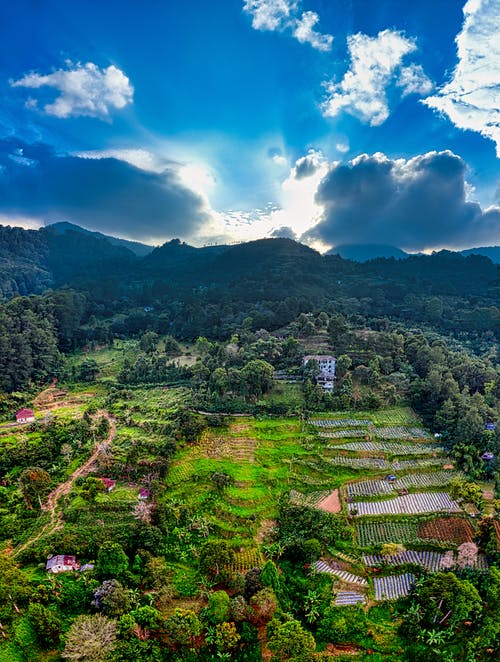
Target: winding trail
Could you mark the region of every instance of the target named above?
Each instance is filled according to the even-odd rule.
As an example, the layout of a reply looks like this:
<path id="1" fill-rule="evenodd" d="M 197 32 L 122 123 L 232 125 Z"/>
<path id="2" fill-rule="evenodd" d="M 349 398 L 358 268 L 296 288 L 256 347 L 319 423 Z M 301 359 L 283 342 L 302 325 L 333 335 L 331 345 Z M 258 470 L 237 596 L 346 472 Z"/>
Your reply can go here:
<path id="1" fill-rule="evenodd" d="M 90 472 L 100 453 L 104 449 L 110 446 L 116 434 L 116 425 L 115 421 L 107 411 L 100 411 L 97 415 L 104 416 L 108 420 L 110 427 L 108 435 L 106 439 L 95 446 L 91 455 L 84 464 L 79 467 L 71 474 L 67 480 L 57 486 L 48 496 L 45 502 L 42 506 L 42 510 L 50 514 L 50 519 L 40 530 L 35 536 L 29 539 L 24 543 L 13 550 L 11 555 L 14 557 L 21 553 L 30 546 L 44 536 L 52 534 L 63 526 L 62 518 L 62 514 L 57 508 L 60 498 L 70 493 L 76 479 L 86 476 Z"/>

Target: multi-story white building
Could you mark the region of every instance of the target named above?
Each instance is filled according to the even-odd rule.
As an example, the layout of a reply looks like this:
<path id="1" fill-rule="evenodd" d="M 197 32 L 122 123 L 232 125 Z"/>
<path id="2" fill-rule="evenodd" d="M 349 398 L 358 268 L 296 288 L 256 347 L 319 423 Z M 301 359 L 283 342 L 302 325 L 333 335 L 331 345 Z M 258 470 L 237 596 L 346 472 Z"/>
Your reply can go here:
<path id="1" fill-rule="evenodd" d="M 329 392 L 333 391 L 335 376 L 336 358 L 330 355 L 306 355 L 303 359 L 303 365 L 305 366 L 311 360 L 317 361 L 319 366 L 319 372 L 316 376 L 316 382 L 321 386 L 323 390 Z"/>

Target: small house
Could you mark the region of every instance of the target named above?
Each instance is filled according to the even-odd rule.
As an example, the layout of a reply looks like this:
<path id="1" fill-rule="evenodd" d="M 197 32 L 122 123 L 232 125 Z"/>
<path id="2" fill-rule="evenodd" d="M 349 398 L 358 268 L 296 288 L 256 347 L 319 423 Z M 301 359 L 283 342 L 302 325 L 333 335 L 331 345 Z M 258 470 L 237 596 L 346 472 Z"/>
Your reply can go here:
<path id="1" fill-rule="evenodd" d="M 112 479 L 108 478 L 101 478 L 101 480 L 108 493 L 112 491 L 116 485 L 116 481 Z"/>
<path id="2" fill-rule="evenodd" d="M 16 412 L 15 416 L 18 423 L 25 423 L 34 422 L 35 418 L 33 410 L 27 408 L 23 408 Z"/>
<path id="3" fill-rule="evenodd" d="M 47 561 L 46 566 L 46 570 L 51 573 L 56 574 L 63 572 L 73 571 L 79 569 L 79 564 L 77 561 L 75 556 L 71 555 L 55 555 L 50 557 Z"/>
<path id="4" fill-rule="evenodd" d="M 495 456 L 494 455 L 492 452 L 485 452 L 481 455 L 481 459 L 485 461 L 489 461 L 493 460 Z"/>
<path id="5" fill-rule="evenodd" d="M 485 424 L 484 429 L 488 431 L 495 431 L 496 427 L 494 423 L 490 422 Z"/>
<path id="6" fill-rule="evenodd" d="M 139 491 L 138 495 L 138 499 L 145 500 L 149 499 L 151 495 L 151 491 L 145 488 L 140 488 Z"/>

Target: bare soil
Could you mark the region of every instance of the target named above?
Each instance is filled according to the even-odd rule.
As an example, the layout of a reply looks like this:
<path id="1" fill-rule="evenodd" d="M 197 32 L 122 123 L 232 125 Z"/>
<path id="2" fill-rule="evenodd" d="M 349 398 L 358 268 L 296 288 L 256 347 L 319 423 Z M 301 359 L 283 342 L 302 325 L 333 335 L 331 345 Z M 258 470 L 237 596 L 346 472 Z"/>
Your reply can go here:
<path id="1" fill-rule="evenodd" d="M 317 508 L 330 513 L 340 513 L 342 509 L 339 495 L 339 491 L 338 489 L 333 492 L 327 497 L 321 501 L 316 505 Z"/>

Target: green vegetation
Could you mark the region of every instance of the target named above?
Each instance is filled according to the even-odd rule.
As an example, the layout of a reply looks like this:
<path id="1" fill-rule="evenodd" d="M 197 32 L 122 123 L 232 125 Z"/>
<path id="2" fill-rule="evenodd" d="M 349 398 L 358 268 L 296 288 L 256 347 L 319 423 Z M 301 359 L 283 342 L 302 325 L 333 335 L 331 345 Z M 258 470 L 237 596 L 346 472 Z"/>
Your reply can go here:
<path id="1" fill-rule="evenodd" d="M 321 660 L 333 653 L 341 660 L 487 660 L 499 655 L 500 625 L 497 617 L 499 544 L 500 369 L 498 359 L 498 269 L 482 258 L 442 255 L 354 265 L 280 239 L 209 253 L 193 248 L 188 261 L 164 262 L 165 253 L 179 257 L 182 247 L 174 243 L 142 259 L 108 247 L 104 239 L 56 238 L 47 231 L 39 248 L 47 252 L 38 291 L 26 273 L 26 284 L 1 288 L 6 299 L 17 292 L 36 295 L 14 298 L 0 305 L 0 417 L 0 661 L 77 659 L 114 660 L 193 661 Z M 363 506 L 432 498 L 433 491 L 456 500 L 448 509 L 415 516 L 389 509 L 382 517 L 363 515 Z M 337 375 L 332 393 L 322 389 L 317 360 L 302 366 L 304 354 L 337 355 Z M 54 574 L 44 569 L 49 555 L 64 555 L 60 564 L 83 567 Z M 24 406 L 34 409 L 35 423 L 15 424 L 15 412 Z M 389 587 L 398 601 L 382 601 L 380 585 Z M 29 258 L 31 237 L 17 238 Z M 45 290 L 45 285 L 63 282 L 74 288 Z"/>

